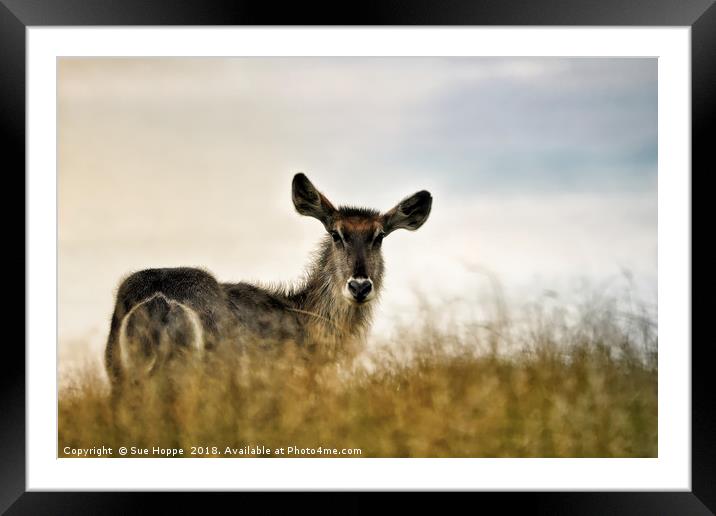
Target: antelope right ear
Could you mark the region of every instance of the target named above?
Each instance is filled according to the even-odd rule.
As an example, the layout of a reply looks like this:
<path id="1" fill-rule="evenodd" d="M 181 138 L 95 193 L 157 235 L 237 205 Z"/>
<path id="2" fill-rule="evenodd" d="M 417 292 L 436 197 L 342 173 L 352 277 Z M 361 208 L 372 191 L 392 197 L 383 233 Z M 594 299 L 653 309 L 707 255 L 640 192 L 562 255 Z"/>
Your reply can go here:
<path id="1" fill-rule="evenodd" d="M 432 203 L 432 197 L 429 192 L 423 190 L 403 199 L 400 203 L 383 215 L 383 223 L 385 235 L 397 229 L 404 229 L 412 231 L 416 230 L 424 224 L 430 214 Z"/>
<path id="2" fill-rule="evenodd" d="M 309 216 L 317 219 L 323 223 L 324 227 L 329 230 L 334 215 L 336 210 L 332 204 L 324 195 L 319 192 L 306 176 L 302 173 L 299 173 L 294 176 L 292 183 L 292 200 L 297 211 L 302 215 Z"/>

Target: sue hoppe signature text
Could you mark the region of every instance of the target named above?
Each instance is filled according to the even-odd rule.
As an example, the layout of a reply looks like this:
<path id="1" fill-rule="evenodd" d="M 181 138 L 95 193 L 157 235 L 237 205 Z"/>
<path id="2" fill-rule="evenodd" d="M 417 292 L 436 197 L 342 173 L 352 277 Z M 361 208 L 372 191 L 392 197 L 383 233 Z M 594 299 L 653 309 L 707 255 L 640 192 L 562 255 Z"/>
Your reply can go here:
<path id="1" fill-rule="evenodd" d="M 261 445 L 248 445 L 243 447 L 199 446 L 191 446 L 187 449 L 179 448 L 123 446 L 115 449 L 107 446 L 82 448 L 67 446 L 62 448 L 62 457 L 189 457 L 193 456 L 202 457 L 298 457 L 362 456 L 362 448 L 340 448 L 323 446 L 313 447 L 288 446 L 275 448 L 271 448 Z"/>

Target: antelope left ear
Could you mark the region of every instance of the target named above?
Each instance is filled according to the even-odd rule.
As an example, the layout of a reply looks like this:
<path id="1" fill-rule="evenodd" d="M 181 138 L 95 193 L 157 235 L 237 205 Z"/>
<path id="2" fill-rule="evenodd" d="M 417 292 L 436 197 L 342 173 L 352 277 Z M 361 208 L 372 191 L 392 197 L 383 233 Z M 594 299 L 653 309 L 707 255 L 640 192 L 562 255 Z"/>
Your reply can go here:
<path id="1" fill-rule="evenodd" d="M 336 210 L 330 201 L 320 192 L 316 188 L 304 174 L 299 173 L 294 176 L 292 183 L 292 200 L 297 211 L 302 215 L 313 217 L 321 221 L 326 229 L 330 231 L 331 220 Z"/>
<path id="2" fill-rule="evenodd" d="M 427 191 L 420 191 L 404 199 L 397 205 L 383 215 L 383 227 L 386 235 L 397 229 L 406 229 L 412 231 L 416 230 L 426 222 L 430 213 L 432 204 L 432 195 Z"/>

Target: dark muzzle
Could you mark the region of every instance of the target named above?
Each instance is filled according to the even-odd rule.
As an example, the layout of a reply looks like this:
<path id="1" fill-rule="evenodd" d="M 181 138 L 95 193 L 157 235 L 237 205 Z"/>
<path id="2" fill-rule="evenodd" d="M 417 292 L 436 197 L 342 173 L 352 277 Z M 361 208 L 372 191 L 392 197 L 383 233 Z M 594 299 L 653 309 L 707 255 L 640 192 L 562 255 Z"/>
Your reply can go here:
<path id="1" fill-rule="evenodd" d="M 348 284 L 348 289 L 349 291 L 356 301 L 361 302 L 365 300 L 370 293 L 372 289 L 372 282 L 368 279 L 351 279 Z"/>

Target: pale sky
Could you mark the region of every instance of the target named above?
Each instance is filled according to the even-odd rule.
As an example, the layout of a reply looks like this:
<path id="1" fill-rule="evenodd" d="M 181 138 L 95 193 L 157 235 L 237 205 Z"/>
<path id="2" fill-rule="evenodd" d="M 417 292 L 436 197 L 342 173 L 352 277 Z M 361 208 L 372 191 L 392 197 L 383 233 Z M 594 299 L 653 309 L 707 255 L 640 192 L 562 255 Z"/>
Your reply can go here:
<path id="1" fill-rule="evenodd" d="M 299 278 L 323 230 L 319 222 L 296 215 L 290 200 L 290 177 L 302 170 L 335 204 L 353 204 L 387 210 L 406 195 L 427 188 L 435 197 L 430 221 L 416 233 L 395 232 L 384 243 L 387 276 L 375 332 L 386 332 L 415 311 L 415 291 L 426 293 L 437 303 L 456 297 L 474 301 L 490 294 L 482 269 L 495 274 L 515 304 L 551 289 L 568 296 L 584 280 L 595 286 L 610 285 L 625 269 L 632 273 L 638 295 L 656 307 L 657 249 L 657 63 L 656 59 L 528 58 L 322 58 L 82 59 L 59 60 L 58 121 L 60 260 L 60 343 L 89 342 L 100 350 L 106 336 L 114 291 L 122 276 L 140 268 L 185 265 L 206 267 L 222 281 L 290 281 Z"/>

